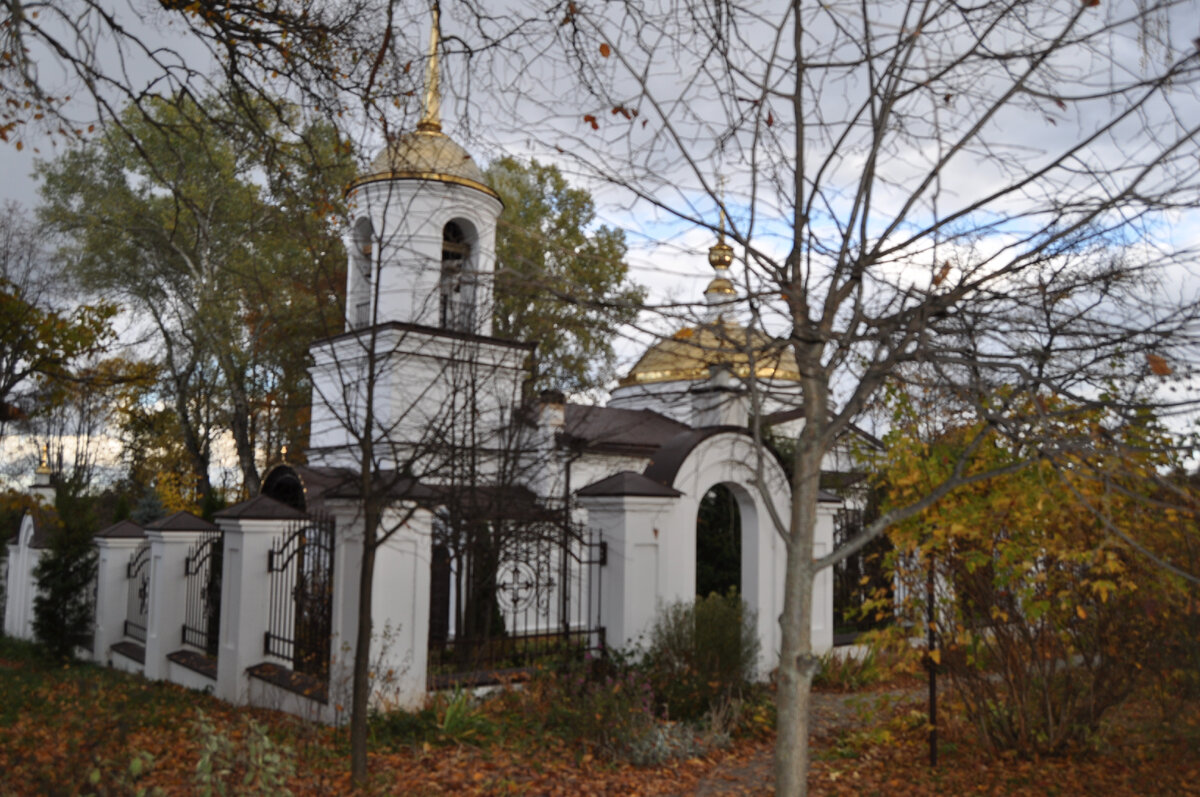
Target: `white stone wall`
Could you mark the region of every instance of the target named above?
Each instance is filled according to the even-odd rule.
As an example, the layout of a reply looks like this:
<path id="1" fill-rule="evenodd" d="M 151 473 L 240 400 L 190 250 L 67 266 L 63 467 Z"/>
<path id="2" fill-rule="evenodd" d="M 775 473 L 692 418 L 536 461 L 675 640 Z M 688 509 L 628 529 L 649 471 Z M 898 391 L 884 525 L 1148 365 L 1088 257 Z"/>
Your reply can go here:
<path id="1" fill-rule="evenodd" d="M 365 424 L 367 345 L 376 347 L 373 432 L 381 468 L 404 466 L 448 440 L 474 440 L 481 449 L 494 442 L 492 436 L 509 422 L 513 408 L 519 405 L 527 349 L 486 342 L 460 339 L 401 328 L 385 328 L 316 344 L 312 349 L 313 400 L 309 459 L 312 464 L 358 467 L 358 448 Z M 425 473 L 437 463 L 423 463 L 411 470 Z"/>

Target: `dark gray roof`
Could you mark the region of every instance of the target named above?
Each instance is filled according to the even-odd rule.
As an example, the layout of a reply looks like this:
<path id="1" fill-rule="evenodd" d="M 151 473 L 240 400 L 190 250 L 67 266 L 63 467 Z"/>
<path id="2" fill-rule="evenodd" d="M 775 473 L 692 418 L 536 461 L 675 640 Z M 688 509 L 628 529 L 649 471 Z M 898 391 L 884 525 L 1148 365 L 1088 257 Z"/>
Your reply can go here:
<path id="1" fill-rule="evenodd" d="M 304 513 L 270 497 L 261 494 L 253 498 L 217 512 L 214 517 L 219 518 L 248 519 L 302 519 L 307 517 Z"/>
<path id="2" fill-rule="evenodd" d="M 144 528 L 131 520 L 126 519 L 118 522 L 96 533 L 94 536 L 109 539 L 139 539 L 145 537 Z"/>
<path id="3" fill-rule="evenodd" d="M 218 527 L 212 523 L 185 511 L 181 511 L 149 523 L 145 526 L 146 530 L 167 531 L 218 531 Z"/>
<path id="4" fill-rule="evenodd" d="M 579 490 L 577 494 L 582 497 L 621 496 L 669 497 L 680 497 L 682 493 L 673 488 L 654 481 L 641 474 L 628 471 L 622 471 L 618 473 L 593 483 Z"/>
<path id="5" fill-rule="evenodd" d="M 691 427 L 650 410 L 632 410 L 574 404 L 567 404 L 565 408 L 564 429 L 564 442 L 591 451 L 649 456 L 665 443 Z"/>
<path id="6" fill-rule="evenodd" d="M 644 472 L 645 477 L 658 484 L 669 486 L 673 484 L 680 468 L 693 449 L 703 441 L 715 435 L 725 433 L 739 434 L 750 437 L 752 433 L 744 427 L 730 426 L 717 426 L 700 429 L 691 429 L 672 438 L 656 452 Z M 822 502 L 841 502 L 842 498 L 821 489 L 818 500 Z M 776 451 L 767 446 L 767 451 L 779 461 L 781 468 L 784 464 Z"/>

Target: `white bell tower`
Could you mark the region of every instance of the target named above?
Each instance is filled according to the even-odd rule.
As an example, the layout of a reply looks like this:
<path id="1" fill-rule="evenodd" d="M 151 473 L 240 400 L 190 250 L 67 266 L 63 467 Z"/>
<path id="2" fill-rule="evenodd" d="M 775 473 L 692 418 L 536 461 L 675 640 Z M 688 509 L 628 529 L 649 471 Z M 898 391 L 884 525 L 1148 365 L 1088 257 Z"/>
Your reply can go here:
<path id="1" fill-rule="evenodd" d="M 427 66 L 423 114 L 416 130 L 390 142 L 348 192 L 353 221 L 346 241 L 349 254 L 346 315 L 348 330 L 386 322 L 400 322 L 487 336 L 491 335 L 496 221 L 503 207 L 497 195 L 486 183 L 482 171 L 462 147 L 441 132 L 438 49 L 440 32 L 436 5 Z"/>
<path id="2" fill-rule="evenodd" d="M 434 6 L 422 117 L 416 129 L 391 142 L 349 190 L 352 222 L 345 238 L 349 255 L 345 333 L 312 345 L 312 419 L 308 457 L 310 464 L 356 467 L 368 425 L 380 460 L 391 458 L 396 468 L 412 471 L 419 451 L 490 447 L 519 403 L 533 345 L 499 340 L 492 336 L 496 222 L 503 205 L 470 155 L 441 130 L 438 50 L 440 43 L 438 11 Z M 437 480 L 437 462 L 423 461 L 419 468 Z"/>

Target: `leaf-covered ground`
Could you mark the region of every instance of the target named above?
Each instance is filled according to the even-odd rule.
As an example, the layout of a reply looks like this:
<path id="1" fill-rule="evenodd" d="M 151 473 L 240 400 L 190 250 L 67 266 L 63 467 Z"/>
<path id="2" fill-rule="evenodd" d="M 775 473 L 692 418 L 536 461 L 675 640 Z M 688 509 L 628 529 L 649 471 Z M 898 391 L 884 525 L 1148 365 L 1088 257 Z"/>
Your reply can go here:
<path id="1" fill-rule="evenodd" d="M 52 666 L 37 658 L 26 645 L 0 639 L 0 795 L 253 793 L 338 794 L 349 790 L 345 731 L 311 725 L 271 711 L 235 709 L 205 695 L 85 665 Z M 1200 704 L 1145 695 L 1112 715 L 1106 734 L 1092 749 L 1061 758 L 1034 760 L 989 757 L 981 751 L 951 702 L 942 713 L 940 767 L 928 768 L 923 694 L 911 684 L 901 690 L 817 695 L 812 792 L 818 794 L 1200 795 Z M 447 713 L 429 712 L 430 723 L 414 717 L 411 741 L 399 741 L 378 726 L 371 761 L 373 794 L 679 795 L 769 794 L 772 737 L 768 729 L 656 766 L 637 766 L 534 730 L 527 719 L 512 719 L 513 702 L 493 701 L 451 729 Z"/>

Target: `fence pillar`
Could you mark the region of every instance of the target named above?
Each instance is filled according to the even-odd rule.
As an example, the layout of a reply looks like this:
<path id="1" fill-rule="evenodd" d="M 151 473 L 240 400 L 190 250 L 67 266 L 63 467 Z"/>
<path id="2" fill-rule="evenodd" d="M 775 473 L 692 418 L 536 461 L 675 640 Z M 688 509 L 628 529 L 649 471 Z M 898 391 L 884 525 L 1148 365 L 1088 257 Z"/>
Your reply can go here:
<path id="1" fill-rule="evenodd" d="M 265 660 L 265 637 L 269 624 L 270 602 L 270 579 L 268 569 L 268 555 L 276 536 L 284 533 L 290 521 L 306 518 L 305 514 L 266 496 L 259 496 L 219 512 L 214 516 L 224 535 L 223 571 L 216 696 L 231 703 L 244 704 L 250 701 L 246 669 Z"/>
<path id="2" fill-rule="evenodd" d="M 146 525 L 146 537 L 151 545 L 149 600 L 145 651 L 144 676 L 153 680 L 164 680 L 168 678 L 168 654 L 182 648 L 182 630 L 186 615 L 186 592 L 185 561 L 190 547 L 206 533 L 217 530 L 216 526 L 187 512 L 179 512 Z"/>
<path id="3" fill-rule="evenodd" d="M 92 657 L 94 661 L 104 664 L 111 664 L 110 647 L 124 639 L 124 625 L 127 613 L 129 593 L 127 571 L 130 556 L 145 540 L 145 533 L 142 527 L 130 521 L 122 521 L 98 533 L 95 537 L 98 555 L 94 635 Z"/>
<path id="4" fill-rule="evenodd" d="M 386 508 L 380 527 L 393 532 L 376 550 L 372 597 L 371 669 L 374 673 L 371 698 L 374 705 L 411 708 L 420 706 L 427 694 L 427 676 L 432 535 L 433 514 L 398 503 Z M 338 519 L 334 567 L 333 645 L 338 654 L 334 657 L 330 684 L 331 702 L 348 710 L 358 619 L 358 591 L 361 574 L 363 530 L 362 518 L 349 507 L 332 507 Z"/>
<path id="5" fill-rule="evenodd" d="M 589 527 L 599 530 L 607 546 L 607 564 L 601 570 L 602 591 L 601 622 L 605 629 L 607 645 L 613 648 L 628 647 L 650 628 L 660 605 L 673 597 L 665 593 L 667 583 L 661 572 L 663 565 L 659 542 L 659 528 L 670 529 L 668 522 L 675 503 L 674 496 L 658 496 L 610 495 L 602 488 L 579 493 L 580 504 L 587 510 Z"/>
<path id="6" fill-rule="evenodd" d="M 37 584 L 32 572 L 42 557 L 42 549 L 34 547 L 36 530 L 33 514 L 28 513 L 23 516 L 15 542 L 9 544 L 5 563 L 7 567 L 6 584 L 6 599 L 4 615 L 4 633 L 15 638 L 32 639 L 33 602 L 37 592 Z"/>

